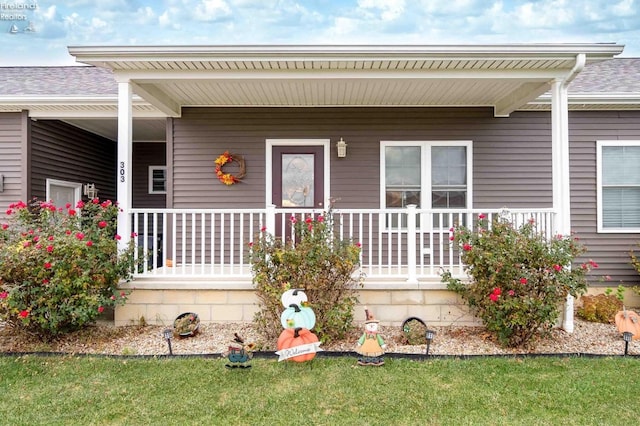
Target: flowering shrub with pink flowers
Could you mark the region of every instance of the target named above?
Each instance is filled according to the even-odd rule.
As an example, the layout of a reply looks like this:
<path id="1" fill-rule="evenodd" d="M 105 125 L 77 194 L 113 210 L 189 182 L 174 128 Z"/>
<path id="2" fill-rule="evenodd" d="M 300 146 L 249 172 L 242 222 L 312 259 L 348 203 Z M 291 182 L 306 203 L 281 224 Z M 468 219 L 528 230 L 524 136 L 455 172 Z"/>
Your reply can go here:
<path id="1" fill-rule="evenodd" d="M 448 270 L 440 275 L 448 288 L 461 295 L 472 311 L 503 346 L 512 347 L 528 346 L 547 333 L 557 322 L 563 302 L 568 293 L 576 297 L 585 292 L 587 287 L 585 275 L 598 265 L 592 260 L 576 264 L 576 258 L 584 254 L 587 250 L 575 237 L 559 235 L 549 240 L 537 232 L 533 219 L 517 229 L 507 220 L 497 220 L 489 223 L 483 215 L 479 215 L 479 219 L 472 230 L 461 226 L 450 229 L 453 234 L 452 243 L 460 248 L 463 263 L 470 282 L 466 283 L 453 277 Z"/>
<path id="2" fill-rule="evenodd" d="M 260 309 L 255 316 L 255 322 L 261 332 L 268 338 L 275 338 L 283 331 L 280 320 L 283 309 L 280 296 L 288 289 L 303 289 L 316 316 L 314 331 L 323 342 L 344 338 L 352 328 L 353 308 L 357 302 L 356 291 L 361 286 L 363 278 L 359 268 L 360 260 L 360 243 L 340 238 L 333 232 L 333 216 L 331 208 L 326 214 L 302 217 L 294 216 L 289 217 L 290 229 L 296 239 L 276 237 L 272 234 L 273 230 L 263 228 L 253 243 L 249 243 L 254 285 L 258 296 Z"/>
<path id="3" fill-rule="evenodd" d="M 86 203 L 80 202 L 75 206 L 56 207 L 52 203 L 35 201 L 29 205 L 22 202 L 13 203 L 5 213 L 6 217 L 0 220 L 0 320 L 5 321 L 12 326 L 24 329 L 46 340 L 61 334 L 73 331 L 93 322 L 105 309 L 125 302 L 127 295 L 117 289 L 119 281 L 130 279 L 133 266 L 134 240 L 126 250 L 119 253 L 117 246 L 116 222 L 118 207 L 111 202 L 95 199 Z"/>

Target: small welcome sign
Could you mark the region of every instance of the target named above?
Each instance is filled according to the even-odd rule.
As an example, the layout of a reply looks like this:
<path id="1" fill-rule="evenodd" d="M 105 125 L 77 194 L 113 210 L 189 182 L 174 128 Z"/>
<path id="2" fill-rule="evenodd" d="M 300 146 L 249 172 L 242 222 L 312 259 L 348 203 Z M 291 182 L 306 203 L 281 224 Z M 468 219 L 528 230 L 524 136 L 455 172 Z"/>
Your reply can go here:
<path id="1" fill-rule="evenodd" d="M 304 344 L 299 346 L 283 349 L 275 352 L 279 356 L 278 361 L 286 360 L 305 355 L 314 354 L 311 358 L 316 355 L 314 353 L 324 350 L 319 347 L 321 343 L 319 342 Z"/>

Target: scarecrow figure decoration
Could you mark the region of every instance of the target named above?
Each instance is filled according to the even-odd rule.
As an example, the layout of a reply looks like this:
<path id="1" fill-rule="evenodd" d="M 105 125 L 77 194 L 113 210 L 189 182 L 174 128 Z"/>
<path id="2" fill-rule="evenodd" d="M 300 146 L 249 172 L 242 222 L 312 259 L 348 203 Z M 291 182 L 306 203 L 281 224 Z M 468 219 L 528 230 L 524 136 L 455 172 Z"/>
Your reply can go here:
<path id="1" fill-rule="evenodd" d="M 378 333 L 378 327 L 379 321 L 374 319 L 373 315 L 365 307 L 365 313 L 366 317 L 365 324 L 365 331 L 358 341 L 356 351 L 358 354 L 363 355 L 357 360 L 358 365 L 365 365 L 380 366 L 384 364 L 383 356 L 384 350 L 387 346 L 382 338 Z"/>
<path id="2" fill-rule="evenodd" d="M 253 352 L 255 349 L 255 343 L 246 344 L 243 338 L 236 333 L 234 333 L 234 338 L 228 347 L 228 350 L 222 355 L 227 357 L 229 362 L 225 366 L 228 368 L 250 368 L 251 366 L 250 362 L 253 357 Z"/>

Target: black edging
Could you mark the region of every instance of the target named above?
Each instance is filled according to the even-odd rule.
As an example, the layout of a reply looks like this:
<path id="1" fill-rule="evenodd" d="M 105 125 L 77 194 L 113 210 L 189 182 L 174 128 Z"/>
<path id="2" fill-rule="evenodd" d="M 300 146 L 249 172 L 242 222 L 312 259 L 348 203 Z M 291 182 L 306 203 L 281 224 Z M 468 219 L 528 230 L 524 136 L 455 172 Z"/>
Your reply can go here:
<path id="1" fill-rule="evenodd" d="M 385 353 L 383 358 L 392 359 L 407 359 L 417 361 L 425 361 L 441 359 L 455 359 L 466 360 L 488 358 L 511 358 L 515 359 L 534 358 L 609 358 L 616 357 L 640 359 L 640 354 L 600 354 L 575 352 L 577 353 L 532 353 L 510 354 L 475 354 L 465 355 L 445 354 L 441 355 L 437 354 L 393 353 Z M 220 359 L 227 357 L 220 353 L 194 354 L 177 354 L 129 355 L 86 353 L 60 352 L 0 352 L 0 357 L 19 357 L 26 356 L 49 357 L 107 358 L 120 359 L 182 359 L 189 358 Z M 318 358 L 358 357 L 357 352 L 347 351 L 321 351 L 316 354 Z M 254 353 L 254 358 L 269 359 L 279 357 L 272 351 L 258 351 Z"/>

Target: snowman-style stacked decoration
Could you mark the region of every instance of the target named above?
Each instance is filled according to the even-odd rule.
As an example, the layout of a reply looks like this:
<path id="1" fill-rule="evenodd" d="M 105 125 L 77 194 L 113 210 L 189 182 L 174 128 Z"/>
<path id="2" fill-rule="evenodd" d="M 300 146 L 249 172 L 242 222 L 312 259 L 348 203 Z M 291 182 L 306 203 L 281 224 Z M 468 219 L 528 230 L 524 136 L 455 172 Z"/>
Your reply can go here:
<path id="1" fill-rule="evenodd" d="M 308 300 L 306 295 L 302 289 L 291 289 L 284 292 L 281 297 L 281 301 L 285 309 L 281 315 L 281 324 L 284 329 L 277 341 L 277 353 L 279 356 L 279 361 L 290 360 L 298 362 L 302 362 L 310 360 L 314 358 L 317 352 L 323 350 L 319 348 L 320 343 L 316 335 L 310 331 L 315 325 L 316 319 L 314 311 L 308 305 Z"/>

